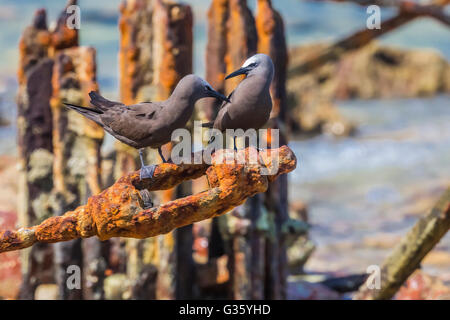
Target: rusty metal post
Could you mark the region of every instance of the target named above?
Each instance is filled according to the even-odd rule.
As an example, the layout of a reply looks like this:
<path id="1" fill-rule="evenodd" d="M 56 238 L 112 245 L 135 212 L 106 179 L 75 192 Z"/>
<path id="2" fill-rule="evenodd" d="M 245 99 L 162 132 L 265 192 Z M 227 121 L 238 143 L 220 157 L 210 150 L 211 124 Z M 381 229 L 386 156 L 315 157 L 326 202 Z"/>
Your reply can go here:
<path id="1" fill-rule="evenodd" d="M 120 91 L 120 100 L 124 103 L 130 105 L 144 101 L 153 101 L 156 96 L 156 89 L 154 75 L 154 64 L 153 41 L 154 33 L 152 24 L 154 0 L 124 0 L 120 6 L 119 30 L 120 34 L 119 65 L 120 75 L 119 81 Z M 149 291 L 147 287 L 143 287 L 148 283 L 140 284 L 135 280 L 142 277 L 141 273 L 148 269 L 144 264 L 145 256 L 141 253 L 145 248 L 152 247 L 151 242 L 154 240 L 118 239 L 119 244 L 117 248 L 124 251 L 127 257 L 126 265 L 119 268 L 125 270 L 134 283 L 132 294 L 132 299 L 143 299 L 150 296 L 142 293 Z M 116 155 L 114 169 L 114 175 L 116 179 L 137 169 L 140 165 L 137 150 L 116 140 L 115 145 Z"/>
<path id="2" fill-rule="evenodd" d="M 230 261 L 230 266 L 232 286 L 232 297 L 235 299 L 241 299 L 262 298 L 260 293 L 253 292 L 252 273 L 260 268 L 251 265 L 253 252 L 249 238 L 249 234 L 252 222 L 250 218 L 252 211 L 248 203 L 253 202 L 250 200 L 244 205 L 243 216 L 235 217 L 223 217 L 223 219 L 237 219 L 236 224 L 241 226 L 242 231 L 231 234 L 231 242 L 229 246 L 231 250 Z M 246 0 L 229 0 L 229 15 L 227 23 L 227 36 L 226 41 L 227 45 L 226 64 L 226 73 L 228 74 L 239 68 L 246 59 L 256 53 L 257 49 L 257 34 L 255 24 L 255 20 L 251 11 L 248 7 Z M 242 79 L 242 77 L 237 77 L 226 81 L 225 85 L 227 94 L 232 92 Z"/>
<path id="3" fill-rule="evenodd" d="M 243 77 L 237 77 L 224 82 L 224 76 L 239 68 L 248 57 L 256 53 L 257 45 L 257 35 L 254 18 L 245 0 L 230 0 L 226 1 L 213 1 L 209 13 L 209 26 L 207 56 L 207 74 L 208 80 L 217 85 L 225 94 L 230 94 Z M 249 229 L 245 227 L 239 228 L 239 231 L 233 230 L 233 225 L 243 226 L 247 222 L 250 211 L 243 207 L 244 215 L 224 216 L 213 222 L 213 226 L 221 226 L 212 228 L 209 247 L 212 250 L 223 247 L 229 258 L 228 263 L 230 274 L 230 279 L 228 296 L 237 299 L 249 299 L 253 297 L 258 298 L 259 294 L 253 294 L 251 276 L 252 272 L 251 259 L 252 252 L 250 243 L 247 238 Z M 210 106 L 206 111 L 206 115 L 214 115 L 215 110 Z M 219 258 L 211 256 L 210 258 Z"/>
<path id="4" fill-rule="evenodd" d="M 53 95 L 51 101 L 53 120 L 53 138 L 54 160 L 53 173 L 55 202 L 54 207 L 54 214 L 59 215 L 78 206 L 87 201 L 88 197 L 101 192 L 100 179 L 101 158 L 100 149 L 104 135 L 102 127 L 63 106 L 63 101 L 79 105 L 85 105 L 89 103 L 88 94 L 91 90 L 98 91 L 96 75 L 95 49 L 88 47 L 75 47 L 56 52 L 53 76 Z M 84 250 L 79 239 L 65 243 L 57 244 L 55 256 L 57 279 L 62 299 L 80 299 L 83 295 L 81 290 L 69 290 L 65 284 L 70 274 L 66 273 L 69 265 L 76 265 L 82 269 L 82 260 L 83 250 L 89 259 L 85 261 L 84 271 L 85 279 L 83 289 L 84 297 L 93 299 L 102 297 L 102 272 L 104 268 L 101 255 L 101 244 L 90 241 L 84 244 Z"/>
<path id="5" fill-rule="evenodd" d="M 125 0 L 121 3 L 120 10 L 119 28 L 120 34 L 119 67 L 120 73 L 119 85 L 120 87 L 120 100 L 124 103 L 128 105 L 144 101 L 150 101 L 154 100 L 156 91 L 155 85 L 154 74 L 153 31 L 152 20 L 154 0 Z M 117 178 L 136 169 L 139 165 L 136 150 L 120 142 L 116 142 L 116 151 L 117 153 L 115 171 L 115 177 Z"/>
<path id="6" fill-rule="evenodd" d="M 239 68 L 246 59 L 256 53 L 257 47 L 257 34 L 255 24 L 255 20 L 252 13 L 248 7 L 246 0 L 229 0 L 229 15 L 227 23 L 227 35 L 226 39 L 227 47 L 227 53 L 225 57 L 226 67 L 226 73 L 228 74 Z M 229 95 L 242 79 L 242 76 L 227 80 L 225 84 L 225 92 Z"/>
<path id="7" fill-rule="evenodd" d="M 41 9 L 36 12 L 31 25 L 25 29 L 19 43 L 19 63 L 18 78 L 19 86 L 17 98 L 18 116 L 17 125 L 18 129 L 19 171 L 19 197 L 18 210 L 19 222 L 23 226 L 35 225 L 52 215 L 49 200 L 52 187 L 52 164 L 53 160 L 52 147 L 52 129 L 50 99 L 52 91 L 51 82 L 53 62 L 48 56 L 48 50 L 51 44 L 51 35 L 47 28 L 46 11 Z M 52 267 L 53 251 L 49 245 L 42 244 L 22 253 L 22 267 L 23 279 L 20 291 L 20 299 L 33 299 L 35 290 L 39 284 L 54 282 Z"/>
<path id="8" fill-rule="evenodd" d="M 154 32 L 155 76 L 157 87 L 157 99 L 162 100 L 168 98 L 181 78 L 188 74 L 192 73 L 193 47 L 193 17 L 190 5 L 169 1 L 156 0 L 153 18 Z M 158 250 L 159 254 L 156 293 L 157 299 L 184 299 L 192 297 L 192 277 L 180 276 L 182 274 L 192 274 L 193 269 L 192 250 L 192 226 L 187 226 L 166 235 L 158 236 Z M 162 204 L 178 197 L 186 196 L 191 193 L 191 183 L 187 182 L 174 189 L 165 191 L 160 195 Z M 163 149 L 167 155 L 171 150 L 173 144 L 169 143 Z"/>
<path id="9" fill-rule="evenodd" d="M 206 79 L 214 89 L 222 93 L 225 93 L 225 84 L 226 68 L 225 59 L 227 48 L 226 38 L 227 32 L 227 23 L 229 12 L 228 0 L 213 0 L 208 11 L 208 35 L 206 53 Z M 208 99 L 203 105 L 204 114 L 207 121 L 213 121 L 221 104 L 217 99 Z"/>
<path id="10" fill-rule="evenodd" d="M 119 24 L 120 38 L 119 61 L 119 72 L 120 100 L 125 104 L 130 105 L 144 101 L 151 101 L 155 99 L 156 90 L 154 77 L 153 30 L 152 20 L 153 14 L 154 0 L 124 0 L 120 6 L 120 15 Z M 125 266 L 120 266 L 133 281 L 141 277 L 140 273 L 149 268 L 144 268 L 142 250 L 148 247 L 153 240 L 118 239 L 116 247 L 128 256 Z M 136 150 L 116 140 L 115 145 L 116 155 L 114 169 L 114 175 L 116 179 L 139 168 L 139 158 Z M 132 293 L 132 299 L 141 299 L 149 296 L 140 293 L 150 291 L 136 281 Z"/>
<path id="11" fill-rule="evenodd" d="M 119 57 L 121 78 L 120 83 L 122 101 L 127 104 L 131 104 L 144 101 L 161 100 L 168 98 L 178 82 L 183 76 L 192 73 L 192 40 L 193 17 L 190 6 L 169 1 L 155 0 L 127 0 L 122 3 L 120 23 L 121 40 Z M 143 277 L 140 273 L 150 269 L 144 266 L 154 264 L 157 268 L 156 298 L 190 297 L 190 293 L 181 294 L 191 290 L 189 284 L 175 283 L 180 280 L 174 278 L 176 265 L 184 265 L 175 262 L 182 258 L 176 256 L 176 252 L 185 255 L 184 262 L 193 259 L 187 250 L 176 250 L 178 241 L 173 233 L 153 239 L 143 240 L 127 240 L 127 246 L 130 256 L 127 273 L 132 280 Z M 134 150 L 130 153 L 130 149 L 122 146 L 117 148 L 117 164 L 123 168 L 125 163 L 133 163 L 136 154 Z M 175 194 L 175 189 L 158 195 L 161 203 L 172 200 Z M 185 233 L 181 238 L 186 239 L 192 234 L 191 227 L 186 227 L 176 232 Z M 145 291 L 141 288 L 134 287 L 133 294 L 138 294 Z M 164 153 L 170 152 L 171 145 L 167 144 L 163 149 Z M 116 176 L 125 174 L 124 170 L 116 169 Z M 151 161 L 154 162 L 159 158 L 152 152 Z M 191 277 L 178 277 L 183 280 Z M 143 298 L 139 296 L 132 296 L 136 299 Z"/>
<path id="12" fill-rule="evenodd" d="M 52 214 L 51 191 L 53 186 L 52 175 L 53 156 L 52 133 L 52 118 L 50 104 L 50 98 L 52 94 L 52 83 L 53 55 L 59 50 L 78 45 L 78 30 L 67 28 L 66 23 L 68 16 L 65 8 L 78 2 L 74 0 L 70 0 L 60 15 L 55 29 L 50 33 L 47 28 L 46 13 L 42 8 L 36 12 L 32 26 L 26 29 L 20 41 L 20 59 L 18 76 L 19 80 L 18 106 L 19 150 L 21 161 L 19 214 L 22 225 L 33 224 L 46 218 Z M 54 282 L 54 275 L 52 267 L 53 249 L 43 244 L 24 253 L 22 258 L 24 278 L 20 296 L 27 299 L 33 299 L 35 288 L 41 283 Z"/>
<path id="13" fill-rule="evenodd" d="M 120 10 L 121 15 L 119 20 L 120 40 L 119 60 L 120 76 L 120 94 L 122 102 L 129 105 L 144 101 L 152 101 L 156 99 L 155 58 L 153 41 L 154 37 L 153 16 L 155 0 L 126 0 L 121 3 Z M 155 296 L 155 284 L 147 281 L 139 283 L 138 279 L 145 278 L 146 270 L 155 270 L 155 239 L 140 240 L 134 239 L 121 240 L 126 242 L 124 249 L 128 257 L 125 269 L 128 276 L 132 282 L 132 299 L 144 299 Z M 116 179 L 123 175 L 133 171 L 140 166 L 136 150 L 118 141 L 115 143 L 116 153 L 116 161 L 114 174 Z"/>
<path id="14" fill-rule="evenodd" d="M 287 134 L 284 130 L 286 122 L 286 77 L 288 56 L 283 19 L 279 13 L 273 8 L 270 0 L 258 0 L 257 4 L 256 25 L 258 33 L 258 52 L 267 54 L 272 58 L 275 68 L 274 78 L 271 87 L 271 93 L 273 105 L 270 124 L 270 128 L 279 129 L 280 145 L 287 144 Z M 288 184 L 287 177 L 282 177 L 271 184 L 268 191 L 264 202 L 269 213 L 268 221 L 273 221 L 275 226 L 274 231 L 276 233 L 268 237 L 266 244 L 266 261 L 268 262 L 265 287 L 266 299 L 286 299 L 286 283 L 288 274 L 286 249 L 284 227 L 288 219 Z M 269 142 L 271 137 L 267 136 Z"/>

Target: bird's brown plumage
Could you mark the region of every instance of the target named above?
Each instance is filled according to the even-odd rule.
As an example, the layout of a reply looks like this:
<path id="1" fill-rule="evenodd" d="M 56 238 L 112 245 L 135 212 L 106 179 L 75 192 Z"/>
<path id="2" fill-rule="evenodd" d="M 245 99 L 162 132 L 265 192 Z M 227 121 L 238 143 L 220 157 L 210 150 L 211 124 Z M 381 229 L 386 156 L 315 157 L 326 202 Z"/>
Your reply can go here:
<path id="1" fill-rule="evenodd" d="M 91 104 L 94 108 L 89 108 L 66 104 L 70 108 L 80 113 L 99 124 L 106 131 L 122 142 L 138 149 L 146 147 L 158 148 L 164 144 L 168 143 L 171 139 L 172 132 L 176 129 L 184 127 L 192 115 L 195 103 L 198 100 L 205 97 L 218 97 L 222 99 L 227 99 L 212 89 L 206 81 L 194 75 L 187 75 L 178 84 L 173 93 L 167 100 L 159 102 L 145 102 L 128 106 L 121 103 L 108 100 L 94 92 L 90 92 Z"/>

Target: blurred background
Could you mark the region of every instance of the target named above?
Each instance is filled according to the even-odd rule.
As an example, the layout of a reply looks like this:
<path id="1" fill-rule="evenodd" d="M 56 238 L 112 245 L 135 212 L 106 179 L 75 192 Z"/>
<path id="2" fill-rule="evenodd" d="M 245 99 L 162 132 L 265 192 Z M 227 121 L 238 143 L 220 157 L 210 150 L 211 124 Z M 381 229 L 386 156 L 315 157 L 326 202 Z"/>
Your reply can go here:
<path id="1" fill-rule="evenodd" d="M 152 1 L 80 0 L 81 24 L 78 46 L 94 47 L 96 66 L 89 88 L 97 86 L 107 99 L 129 103 L 163 98 L 173 85 L 162 76 L 156 49 L 146 48 L 145 42 L 154 43 L 160 30 L 185 55 L 164 66 L 180 76 L 190 70 L 205 78 L 216 88 L 226 93 L 231 89 L 223 86 L 223 72 L 236 68 L 254 51 L 267 51 L 280 69 L 272 92 L 281 112 L 274 114 L 276 128 L 280 128 L 299 161 L 297 169 L 268 193 L 278 194 L 288 190 L 288 199 L 259 199 L 259 219 L 250 218 L 253 204 L 249 201 L 227 219 L 199 223 L 170 238 L 163 236 L 147 241 L 116 239 L 100 245 L 95 254 L 89 255 L 88 245 L 78 244 L 78 262 L 84 265 L 83 289 L 78 294 L 64 293 L 57 279 L 60 261 L 51 246 L 0 255 L 0 298 L 129 299 L 219 298 L 348 299 L 363 281 L 368 265 L 380 265 L 415 222 L 429 211 L 450 183 L 450 26 L 428 15 L 411 18 L 405 13 L 405 21 L 387 30 L 382 23 L 401 14 L 400 1 L 373 1 L 381 6 L 381 33 L 366 28 L 368 1 L 325 1 L 277 0 L 267 1 L 217 1 L 203 0 L 187 1 L 178 9 L 154 9 Z M 0 175 L 0 229 L 14 229 L 28 223 L 33 226 L 59 210 L 40 214 L 37 207 L 51 207 L 52 198 L 41 198 L 39 186 L 24 199 L 20 185 L 25 151 L 33 142 L 17 138 L 29 101 L 21 96 L 21 89 L 31 85 L 25 60 L 43 56 L 30 49 L 41 36 L 24 32 L 32 23 L 37 9 L 46 8 L 48 29 L 57 28 L 65 3 L 60 0 L 1 0 L 0 5 Z M 406 285 L 397 298 L 432 298 L 450 292 L 450 238 L 447 234 L 424 259 L 420 273 L 413 275 L 422 288 L 413 292 Z M 98 145 L 101 149 L 100 191 L 134 166 L 129 151 L 118 146 L 107 134 Z M 256 256 L 247 224 L 258 224 L 261 258 L 259 274 L 246 259 Z M 168 16 L 177 22 L 154 26 L 151 16 L 159 10 L 168 10 Z M 199 108 L 198 118 L 206 119 L 214 114 L 215 106 L 210 102 Z M 347 291 L 325 281 L 351 275 Z M 85 202 L 87 194 L 81 194 L 76 201 L 62 206 L 65 210 Z M 286 209 L 286 216 L 280 224 L 276 218 L 280 202 Z M 73 60 L 93 58 L 80 51 L 68 54 Z M 188 193 L 202 190 L 202 181 L 190 185 Z M 275 253 L 270 248 L 273 234 L 280 242 Z M 349 38 L 352 45 L 332 47 L 335 43 Z M 327 52 L 332 58 L 314 61 Z M 74 96 L 61 90 L 58 98 Z M 365 37 L 351 38 L 356 32 L 364 32 Z M 185 257 L 189 262 L 189 268 L 182 269 Z M 28 200 L 30 209 L 19 207 Z M 56 53 L 48 53 L 49 60 L 57 57 Z M 173 196 L 161 195 L 163 202 Z M 35 24 L 35 29 L 43 30 L 42 25 Z M 448 6 L 441 11 L 449 14 Z M 62 31 L 62 37 L 72 37 Z M 62 174 L 74 174 L 70 169 Z"/>

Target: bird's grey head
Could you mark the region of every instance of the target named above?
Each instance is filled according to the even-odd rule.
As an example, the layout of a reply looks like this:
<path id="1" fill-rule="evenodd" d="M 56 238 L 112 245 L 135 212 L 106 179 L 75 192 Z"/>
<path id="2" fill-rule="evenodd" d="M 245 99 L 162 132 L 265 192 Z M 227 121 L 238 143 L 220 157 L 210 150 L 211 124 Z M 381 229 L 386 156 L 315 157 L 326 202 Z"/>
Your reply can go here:
<path id="1" fill-rule="evenodd" d="M 228 75 L 225 79 L 228 79 L 240 75 L 244 74 L 248 76 L 257 75 L 263 76 L 263 77 L 267 78 L 270 83 L 273 77 L 274 67 L 273 63 L 271 59 L 268 55 L 264 54 L 256 54 L 251 57 L 247 59 L 244 63 L 241 68 Z"/>
<path id="2" fill-rule="evenodd" d="M 191 74 L 184 77 L 180 80 L 175 89 L 173 95 L 177 97 L 181 97 L 188 98 L 191 103 L 195 103 L 197 100 L 208 97 L 214 97 L 223 101 L 228 101 L 227 97 L 220 93 L 214 90 L 208 82 L 201 78 L 195 75 Z"/>

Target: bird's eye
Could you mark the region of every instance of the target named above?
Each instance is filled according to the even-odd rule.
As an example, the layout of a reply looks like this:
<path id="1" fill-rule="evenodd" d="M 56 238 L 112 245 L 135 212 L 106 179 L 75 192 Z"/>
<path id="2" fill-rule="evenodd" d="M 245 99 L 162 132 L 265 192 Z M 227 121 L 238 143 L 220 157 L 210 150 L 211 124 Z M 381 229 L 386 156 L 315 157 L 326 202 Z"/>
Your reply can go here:
<path id="1" fill-rule="evenodd" d="M 208 86 L 205 86 L 206 90 L 208 91 L 212 91 L 212 88 Z"/>
<path id="2" fill-rule="evenodd" d="M 258 63 L 254 62 L 250 64 L 249 67 L 253 67 L 252 68 L 257 66 L 257 64 Z"/>

